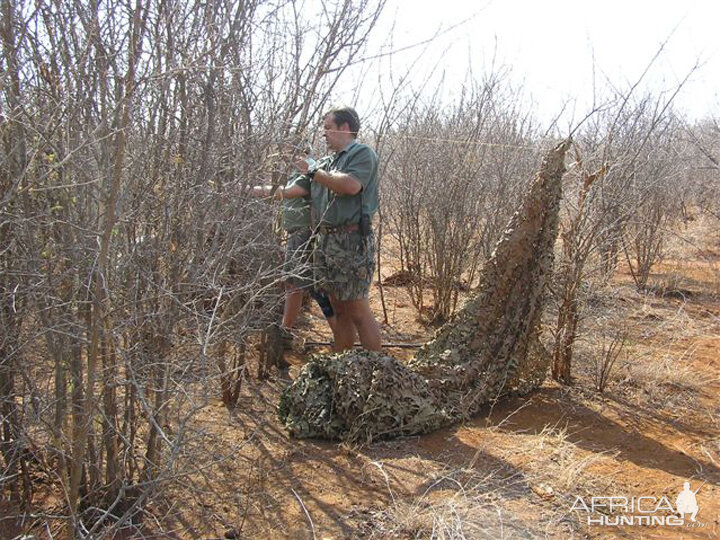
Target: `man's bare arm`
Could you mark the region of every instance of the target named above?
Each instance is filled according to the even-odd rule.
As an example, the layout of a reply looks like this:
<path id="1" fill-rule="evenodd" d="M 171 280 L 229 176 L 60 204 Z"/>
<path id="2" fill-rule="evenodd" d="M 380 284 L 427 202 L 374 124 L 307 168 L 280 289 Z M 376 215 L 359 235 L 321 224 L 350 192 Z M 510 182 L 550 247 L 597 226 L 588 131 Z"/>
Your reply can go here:
<path id="1" fill-rule="evenodd" d="M 301 186 L 297 185 L 294 185 L 290 187 L 284 187 L 282 186 L 277 188 L 274 194 L 272 192 L 274 186 L 268 185 L 263 186 L 255 186 L 251 188 L 250 193 L 253 197 L 260 198 L 265 198 L 273 196 L 275 200 L 300 198 L 308 195 L 308 191 Z"/>
<path id="2" fill-rule="evenodd" d="M 355 178 L 351 175 L 337 171 L 333 172 L 318 170 L 314 175 L 313 180 L 327 187 L 334 192 L 343 195 L 354 195 L 358 193 L 362 190 L 362 184 Z"/>
<path id="3" fill-rule="evenodd" d="M 326 187 L 336 193 L 343 195 L 354 195 L 360 192 L 363 187 L 361 182 L 351 175 L 336 171 L 331 172 L 320 169 L 315 172 L 312 180 Z M 295 163 L 301 174 L 307 174 L 309 167 L 308 163 L 304 160 L 300 160 Z"/>

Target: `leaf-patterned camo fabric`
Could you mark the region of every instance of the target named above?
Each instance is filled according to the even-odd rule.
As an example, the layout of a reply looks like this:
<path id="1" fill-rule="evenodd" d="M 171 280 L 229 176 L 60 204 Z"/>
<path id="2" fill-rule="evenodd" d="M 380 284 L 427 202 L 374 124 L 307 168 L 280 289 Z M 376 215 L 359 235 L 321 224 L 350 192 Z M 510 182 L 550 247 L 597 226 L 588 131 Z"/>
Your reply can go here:
<path id="1" fill-rule="evenodd" d="M 451 422 L 452 418 L 439 407 L 441 401 L 424 379 L 390 356 L 376 352 L 354 350 L 338 355 L 312 357 L 302 369 L 296 381 L 282 394 L 278 410 L 281 419 L 291 434 L 299 438 L 316 437 L 368 442 L 374 439 L 429 432 Z"/>

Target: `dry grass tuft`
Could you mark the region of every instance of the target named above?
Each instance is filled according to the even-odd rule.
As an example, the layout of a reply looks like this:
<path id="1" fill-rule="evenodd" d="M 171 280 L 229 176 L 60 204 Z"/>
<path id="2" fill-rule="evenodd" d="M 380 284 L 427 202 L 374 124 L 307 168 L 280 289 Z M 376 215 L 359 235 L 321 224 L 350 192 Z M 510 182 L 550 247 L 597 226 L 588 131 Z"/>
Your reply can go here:
<path id="1" fill-rule="evenodd" d="M 537 525 L 520 519 L 509 512 L 504 512 L 500 507 L 474 497 L 461 496 L 455 495 L 433 502 L 425 500 L 418 504 L 406 505 L 401 504 L 380 516 L 381 522 L 385 517 L 385 525 L 378 528 L 369 538 L 428 538 L 440 540 L 450 540 L 472 538 L 505 539 L 522 538 L 547 538 L 541 530 L 533 530 Z"/>
<path id="2" fill-rule="evenodd" d="M 508 496 L 508 490 L 517 489 L 512 480 L 489 476 L 469 479 L 462 483 L 453 477 L 468 472 L 458 471 L 454 474 L 441 477 L 427 489 L 423 495 L 411 501 L 398 501 L 373 515 L 373 526 L 368 538 L 425 538 L 441 540 L 450 540 L 471 538 L 506 539 L 523 538 L 547 538 L 537 514 L 533 517 L 530 513 L 524 516 L 515 509 L 511 509 L 508 503 L 519 495 Z"/>
<path id="3" fill-rule="evenodd" d="M 678 357 L 669 355 L 626 362 L 621 369 L 625 376 L 619 381 L 620 388 L 633 388 L 642 391 L 646 400 L 652 404 L 664 409 L 685 408 L 691 406 L 696 400 L 698 394 L 704 386 L 710 382 L 707 375 L 699 372 L 686 359 L 692 356 L 692 346 Z"/>

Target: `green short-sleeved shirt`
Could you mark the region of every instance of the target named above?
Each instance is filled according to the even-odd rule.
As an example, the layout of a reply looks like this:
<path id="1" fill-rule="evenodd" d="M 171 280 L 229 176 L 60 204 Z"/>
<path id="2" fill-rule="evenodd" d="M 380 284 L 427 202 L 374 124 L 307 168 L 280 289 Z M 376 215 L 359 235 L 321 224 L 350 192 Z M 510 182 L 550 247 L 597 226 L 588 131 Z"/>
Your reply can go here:
<path id="1" fill-rule="evenodd" d="M 312 200 L 319 223 L 331 227 L 359 223 L 361 213 L 373 216 L 378 209 L 378 160 L 377 155 L 373 149 L 367 145 L 353 141 L 335 156 L 328 170 L 349 174 L 359 181 L 363 185 L 362 191 L 355 195 L 341 195 L 333 192 L 315 182 L 311 184 L 312 194 Z"/>
<path id="2" fill-rule="evenodd" d="M 303 187 L 307 192 L 308 196 L 289 199 L 283 199 L 282 212 L 283 226 L 286 231 L 293 231 L 310 227 L 310 181 L 306 176 L 300 175 L 294 175 L 289 178 L 286 184 L 286 188 L 290 188 L 296 185 Z"/>

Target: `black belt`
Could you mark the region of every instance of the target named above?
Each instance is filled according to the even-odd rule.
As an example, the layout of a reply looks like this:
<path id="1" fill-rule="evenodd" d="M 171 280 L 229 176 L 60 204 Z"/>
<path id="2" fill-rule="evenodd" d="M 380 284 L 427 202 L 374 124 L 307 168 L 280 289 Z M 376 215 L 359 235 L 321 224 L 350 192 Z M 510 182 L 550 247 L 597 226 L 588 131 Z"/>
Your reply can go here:
<path id="1" fill-rule="evenodd" d="M 334 234 L 342 232 L 355 232 L 360 230 L 359 224 L 349 224 L 345 225 L 335 226 L 320 225 L 318 228 L 319 232 L 323 234 Z"/>

